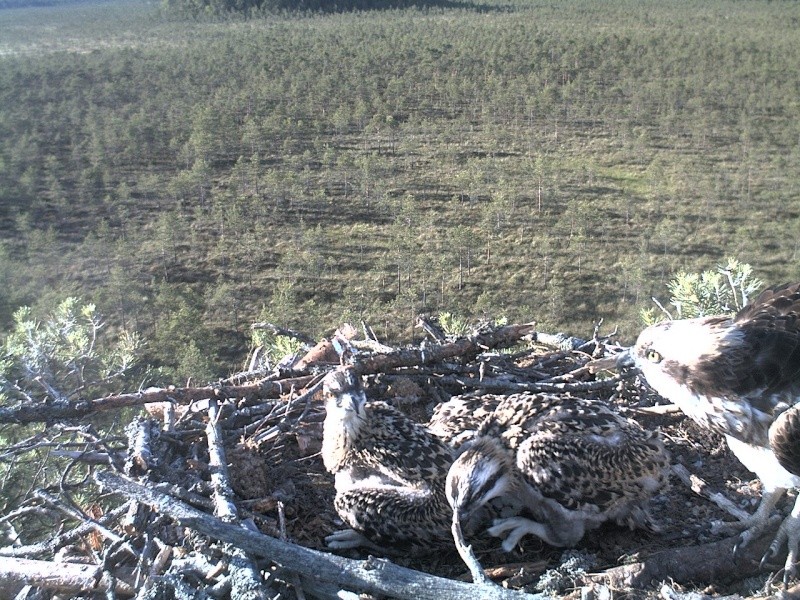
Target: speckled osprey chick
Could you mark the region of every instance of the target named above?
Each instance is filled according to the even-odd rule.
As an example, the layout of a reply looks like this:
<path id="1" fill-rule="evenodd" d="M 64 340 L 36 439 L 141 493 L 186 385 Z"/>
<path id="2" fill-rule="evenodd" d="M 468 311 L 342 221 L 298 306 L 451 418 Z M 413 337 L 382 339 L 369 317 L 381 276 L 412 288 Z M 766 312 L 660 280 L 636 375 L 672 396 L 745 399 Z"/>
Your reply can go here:
<path id="1" fill-rule="evenodd" d="M 451 449 L 422 425 L 415 422 L 398 410 L 383 401 L 367 401 L 360 379 L 351 368 L 340 368 L 327 376 L 324 382 L 327 415 L 324 424 L 322 455 L 325 466 L 335 477 L 336 496 L 335 509 L 344 522 L 353 529 L 334 533 L 326 539 L 330 548 L 339 549 L 364 545 L 386 552 L 422 553 L 452 543 L 449 531 L 452 512 L 444 495 L 444 481 L 453 459 Z"/>
<path id="2" fill-rule="evenodd" d="M 521 393 L 503 397 L 484 395 L 486 405 L 496 404 L 495 411 L 482 422 L 473 440 L 465 443 L 462 452 L 449 471 L 446 486 L 448 500 L 461 521 L 468 520 L 475 511 L 497 496 L 517 498 L 529 515 L 497 520 L 488 531 L 493 536 L 504 537 L 503 549 L 511 551 L 525 534 L 532 534 L 555 546 L 573 546 L 580 540 L 586 531 L 608 521 L 631 526 L 650 526 L 647 505 L 651 497 L 666 485 L 669 465 L 668 455 L 657 433 L 645 431 L 633 421 L 623 417 L 601 402 L 570 397 L 528 393 Z"/>

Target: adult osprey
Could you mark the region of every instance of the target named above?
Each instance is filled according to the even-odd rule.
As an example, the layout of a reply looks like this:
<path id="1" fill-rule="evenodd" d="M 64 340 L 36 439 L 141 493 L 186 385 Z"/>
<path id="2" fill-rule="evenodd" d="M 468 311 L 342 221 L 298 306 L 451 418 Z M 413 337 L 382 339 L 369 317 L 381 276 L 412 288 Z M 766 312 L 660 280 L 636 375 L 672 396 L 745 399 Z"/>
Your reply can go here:
<path id="1" fill-rule="evenodd" d="M 663 322 L 645 329 L 631 348 L 618 359 L 619 366 L 636 366 L 654 390 L 677 405 L 690 417 L 702 426 L 725 435 L 730 448 L 740 461 L 761 479 L 764 491 L 760 505 L 752 516 L 742 521 L 741 545 L 745 545 L 762 534 L 768 525 L 771 511 L 786 489 L 800 485 L 800 326 L 800 282 L 768 289 L 733 317 L 715 316 Z M 765 557 L 774 556 L 783 545 L 789 546 L 784 581 L 793 575 L 800 545 L 800 497 L 791 513 L 783 522 Z"/>

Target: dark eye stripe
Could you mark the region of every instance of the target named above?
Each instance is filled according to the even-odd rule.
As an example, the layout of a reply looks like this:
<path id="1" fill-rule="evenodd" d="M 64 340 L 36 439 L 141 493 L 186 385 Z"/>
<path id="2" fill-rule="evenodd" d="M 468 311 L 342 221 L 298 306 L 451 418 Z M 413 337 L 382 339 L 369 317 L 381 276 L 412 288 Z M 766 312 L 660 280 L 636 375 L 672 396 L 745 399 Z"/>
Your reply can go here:
<path id="1" fill-rule="evenodd" d="M 478 490 L 476 490 L 474 496 L 480 498 L 488 494 L 491 489 L 497 484 L 504 474 L 502 470 L 496 470 L 490 478 L 486 480 L 483 486 Z"/>

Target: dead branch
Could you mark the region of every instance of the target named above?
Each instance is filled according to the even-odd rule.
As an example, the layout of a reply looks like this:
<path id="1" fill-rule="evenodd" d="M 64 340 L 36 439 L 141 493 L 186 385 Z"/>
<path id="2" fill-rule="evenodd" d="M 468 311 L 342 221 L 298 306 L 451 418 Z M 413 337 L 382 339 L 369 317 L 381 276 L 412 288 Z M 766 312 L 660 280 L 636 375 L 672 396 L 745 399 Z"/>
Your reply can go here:
<path id="1" fill-rule="evenodd" d="M 42 500 L 52 507 L 56 508 L 72 518 L 91 526 L 91 528 L 115 544 L 119 544 L 121 548 L 127 551 L 131 556 L 138 557 L 137 551 L 127 542 L 121 537 L 96 520 L 83 513 L 77 509 L 66 504 L 57 498 L 42 490 L 36 490 L 33 495 Z"/>
<path id="2" fill-rule="evenodd" d="M 163 514 L 168 515 L 181 525 L 218 540 L 232 544 L 253 555 L 267 558 L 284 568 L 316 581 L 331 582 L 343 588 L 368 593 L 386 594 L 392 597 L 443 600 L 470 597 L 504 600 L 519 599 L 541 599 L 542 597 L 504 589 L 498 587 L 486 588 L 429 575 L 398 566 L 387 560 L 371 558 L 364 561 L 349 559 L 296 545 L 233 525 L 226 524 L 218 519 L 194 509 L 170 497 L 110 472 L 99 472 L 95 476 L 98 483 L 108 490 L 150 505 Z"/>
<path id="3" fill-rule="evenodd" d="M 277 397 L 288 392 L 291 388 L 302 389 L 313 380 L 314 376 L 301 376 L 277 381 L 267 379 L 240 385 L 212 385 L 200 387 L 168 388 L 153 388 L 139 392 L 118 394 L 95 399 L 77 401 L 69 404 L 50 405 L 41 403 L 21 405 L 13 408 L 0 407 L 0 423 L 28 424 L 35 422 L 49 423 L 80 418 L 96 412 L 154 403 L 188 404 L 192 402 L 212 398 L 224 399 L 238 398 L 250 401 Z M 372 374 L 400 367 L 408 367 L 429 364 L 460 356 L 468 359 L 487 349 L 512 345 L 524 337 L 535 333 L 534 324 L 507 326 L 445 344 L 423 348 L 403 349 L 390 353 L 361 357 L 356 360 L 356 368 L 360 374 Z"/>
<path id="4" fill-rule="evenodd" d="M 670 580 L 684 584 L 713 581 L 719 583 L 745 578 L 757 574 L 760 570 L 760 562 L 770 543 L 776 530 L 772 530 L 770 535 L 766 535 L 743 548 L 739 547 L 734 554 L 734 549 L 739 541 L 739 536 L 697 546 L 677 547 L 652 554 L 643 561 L 612 568 L 600 573 L 592 574 L 585 577 L 586 582 L 603 583 L 618 589 L 628 588 L 643 589 L 657 587 L 660 582 Z"/>
<path id="5" fill-rule="evenodd" d="M 269 331 L 275 335 L 292 338 L 310 346 L 314 346 L 317 342 L 311 336 L 294 330 L 278 326 L 268 322 L 259 322 L 251 324 L 250 329 L 264 329 Z"/>
<path id="6" fill-rule="evenodd" d="M 211 399 L 208 412 L 209 416 L 206 432 L 208 442 L 209 458 L 215 515 L 229 523 L 238 522 L 238 513 L 232 499 L 234 495 L 230 484 L 221 429 L 219 421 L 220 413 L 216 399 Z M 268 594 L 264 583 L 253 563 L 242 549 L 234 547 L 229 550 L 230 558 L 229 569 L 231 573 L 232 596 L 244 600 L 262 600 L 275 594 Z"/>
<path id="7" fill-rule="evenodd" d="M 673 464 L 671 470 L 685 484 L 697 494 L 709 500 L 735 518 L 741 520 L 745 519 L 749 516 L 748 513 L 737 506 L 730 500 L 721 493 L 711 491 L 704 480 L 696 475 L 689 472 L 686 467 L 680 464 Z"/>
<path id="8" fill-rule="evenodd" d="M 135 596 L 135 592 L 132 586 L 116 577 L 112 579 L 100 566 L 74 563 L 43 561 L 20 558 L 4 558 L 0 563 L 0 581 L 7 582 L 17 582 L 22 585 L 30 585 L 64 593 L 76 594 L 83 592 L 109 592 L 113 589 L 114 593 L 127 597 Z"/>
<path id="9" fill-rule="evenodd" d="M 129 449 L 129 454 L 125 463 L 124 469 L 126 474 L 134 476 L 144 475 L 149 469 L 149 465 L 152 459 L 150 450 L 151 428 L 151 421 L 140 417 L 133 420 L 126 429 L 129 441 L 128 445 Z"/>
<path id="10" fill-rule="evenodd" d="M 0 423 L 28 424 L 36 422 L 53 422 L 81 418 L 96 412 L 143 405 L 154 402 L 170 402 L 180 404 L 188 404 L 195 401 L 211 398 L 241 398 L 247 400 L 274 398 L 288 392 L 292 387 L 301 388 L 315 378 L 312 376 L 303 376 L 279 381 L 264 380 L 237 386 L 220 386 L 212 385 L 200 387 L 171 388 L 165 389 L 155 388 L 139 392 L 118 394 L 90 400 L 85 400 L 66 405 L 49 405 L 40 403 L 9 408 L 0 408 Z"/>
<path id="11" fill-rule="evenodd" d="M 77 527 L 69 531 L 63 533 L 45 542 L 24 546 L 13 546 L 0 548 L 0 556 L 17 557 L 27 557 L 40 556 L 54 553 L 56 549 L 77 539 L 87 534 L 95 529 L 94 522 L 82 522 Z M 97 520 L 101 525 L 108 526 L 127 512 L 132 503 L 128 502 L 116 508 Z"/>
<path id="12" fill-rule="evenodd" d="M 436 318 L 429 315 L 418 315 L 415 327 L 421 328 L 437 342 L 444 342 L 447 338 L 447 336 Z"/>
<path id="13" fill-rule="evenodd" d="M 473 358 L 485 350 L 498 347 L 509 346 L 517 343 L 524 337 L 535 333 L 535 324 L 512 325 L 498 328 L 494 330 L 440 345 L 434 345 L 423 348 L 410 348 L 398 350 L 392 353 L 376 355 L 357 359 L 355 367 L 359 374 L 373 374 L 401 367 L 409 367 L 430 364 L 456 357 Z"/>
<path id="14" fill-rule="evenodd" d="M 212 399 L 209 404 L 209 420 L 206 428 L 209 456 L 209 466 L 211 474 L 211 483 L 213 491 L 213 498 L 215 509 L 215 515 L 228 522 L 232 522 L 238 519 L 236 508 L 232 501 L 233 492 L 230 486 L 227 469 L 227 463 L 223 446 L 222 435 L 219 425 L 219 409 L 216 400 Z"/>

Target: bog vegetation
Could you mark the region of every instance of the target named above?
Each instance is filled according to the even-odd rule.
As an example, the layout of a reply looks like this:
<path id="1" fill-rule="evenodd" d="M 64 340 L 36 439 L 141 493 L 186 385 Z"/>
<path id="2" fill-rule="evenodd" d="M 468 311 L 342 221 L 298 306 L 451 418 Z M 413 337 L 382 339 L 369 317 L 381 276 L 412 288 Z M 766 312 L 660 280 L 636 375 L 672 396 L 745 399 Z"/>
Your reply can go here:
<path id="1" fill-rule="evenodd" d="M 172 11 L 136 1 L 1 10 L 0 19 L 0 331 L 11 332 L 72 300 L 72 309 L 93 305 L 117 340 L 136 340 L 142 364 L 154 367 L 131 381 L 159 383 L 210 379 L 239 369 L 250 341 L 249 323 L 262 319 L 318 335 L 344 321 L 366 320 L 385 340 L 409 340 L 416 314 L 447 312 L 472 321 L 488 315 L 585 336 L 599 317 L 632 340 L 652 295 L 665 297 L 672 272 L 706 270 L 734 255 L 753 265 L 755 275 L 771 284 L 798 278 L 800 139 L 800 4 L 767 1 L 637 2 L 633 1 L 545 3 L 516 0 L 463 0 L 384 9 L 313 12 L 250 10 L 246 18 L 214 9 Z"/>

